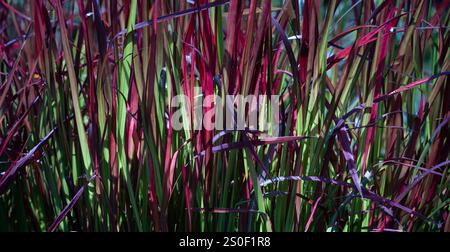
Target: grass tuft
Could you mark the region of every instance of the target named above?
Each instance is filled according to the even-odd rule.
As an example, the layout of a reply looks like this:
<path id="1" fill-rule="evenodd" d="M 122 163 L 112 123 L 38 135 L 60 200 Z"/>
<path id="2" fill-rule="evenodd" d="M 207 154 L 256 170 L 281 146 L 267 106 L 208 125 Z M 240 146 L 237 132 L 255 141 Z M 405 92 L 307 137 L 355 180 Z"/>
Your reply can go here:
<path id="1" fill-rule="evenodd" d="M 0 0 L 0 231 L 286 231 L 290 232 L 313 231 L 450 231 L 450 101 L 450 1 L 411 0 L 359 1 L 255 1 L 220 0 L 174 1 L 118 1 Z M 272 112 L 279 114 L 280 120 L 263 131 L 202 128 L 198 130 L 174 129 L 173 119 L 179 116 L 186 127 L 199 125 L 192 115 L 199 111 L 216 119 L 220 117 L 213 104 L 198 104 L 197 89 L 204 95 L 267 95 L 269 111 L 258 119 L 260 124 L 274 119 Z M 185 94 L 191 105 L 179 110 L 173 106 L 174 97 Z M 238 107 L 228 106 L 223 110 L 237 113 Z M 243 107 L 247 119 L 253 112 Z M 280 101 L 269 99 L 279 95 Z"/>

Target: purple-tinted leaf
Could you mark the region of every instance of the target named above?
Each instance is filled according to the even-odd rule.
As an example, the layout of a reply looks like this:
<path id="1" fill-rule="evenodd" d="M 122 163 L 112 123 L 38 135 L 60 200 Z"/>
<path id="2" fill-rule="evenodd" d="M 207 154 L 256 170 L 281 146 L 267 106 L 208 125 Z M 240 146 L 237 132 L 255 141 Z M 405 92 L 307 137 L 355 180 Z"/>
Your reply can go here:
<path id="1" fill-rule="evenodd" d="M 63 220 L 69 212 L 74 206 L 83 193 L 85 189 L 88 185 L 96 176 L 97 175 L 92 175 L 88 180 L 78 191 L 66 207 L 64 207 L 64 208 L 53 222 L 49 228 L 48 227 L 48 232 L 53 232 L 57 229 L 59 225 Z"/>

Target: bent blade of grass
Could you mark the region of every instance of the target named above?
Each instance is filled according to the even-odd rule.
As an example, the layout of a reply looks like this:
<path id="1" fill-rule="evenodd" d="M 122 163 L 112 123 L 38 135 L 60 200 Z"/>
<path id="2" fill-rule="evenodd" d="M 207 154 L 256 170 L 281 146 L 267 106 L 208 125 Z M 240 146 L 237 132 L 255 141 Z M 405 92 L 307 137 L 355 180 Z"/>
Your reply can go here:
<path id="1" fill-rule="evenodd" d="M 52 137 L 56 130 L 57 129 L 53 129 L 35 146 L 24 156 L 17 161 L 4 173 L 2 177 L 0 177 L 0 195 L 6 190 L 8 185 L 17 173 L 25 166 L 30 162 L 35 159 L 35 155 L 43 145 L 47 143 L 50 138 Z"/>
<path id="2" fill-rule="evenodd" d="M 79 199 L 82 195 L 82 194 L 91 181 L 96 177 L 96 175 L 92 175 L 88 180 L 78 191 L 67 206 L 65 207 L 64 208 L 51 225 L 48 229 L 48 232 L 52 232 L 56 231 L 56 230 L 60 224 L 69 212 L 75 205 Z"/>

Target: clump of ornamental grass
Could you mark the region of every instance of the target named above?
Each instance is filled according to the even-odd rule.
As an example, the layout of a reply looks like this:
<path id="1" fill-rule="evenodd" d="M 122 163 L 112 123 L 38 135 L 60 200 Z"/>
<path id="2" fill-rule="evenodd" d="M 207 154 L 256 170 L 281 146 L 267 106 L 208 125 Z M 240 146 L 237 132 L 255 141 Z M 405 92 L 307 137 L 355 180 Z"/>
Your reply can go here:
<path id="1" fill-rule="evenodd" d="M 265 1 L 247 0 L 146 1 L 96 0 L 79 1 L 38 0 L 34 1 L 4 0 L 0 5 L 0 231 L 11 231 L 450 231 L 449 167 L 450 163 L 450 17 L 448 1 L 413 0 L 357 1 Z M 173 129 L 175 109 L 171 99 L 179 94 L 195 101 L 194 88 L 199 88 L 203 95 L 254 95 L 279 96 L 277 103 L 279 122 L 265 130 Z M 181 111 L 182 125 L 191 126 L 196 122 L 189 115 L 199 107 L 191 106 Z M 211 106 L 202 106 L 199 111 L 211 112 Z M 244 109 L 244 116 L 252 113 Z"/>

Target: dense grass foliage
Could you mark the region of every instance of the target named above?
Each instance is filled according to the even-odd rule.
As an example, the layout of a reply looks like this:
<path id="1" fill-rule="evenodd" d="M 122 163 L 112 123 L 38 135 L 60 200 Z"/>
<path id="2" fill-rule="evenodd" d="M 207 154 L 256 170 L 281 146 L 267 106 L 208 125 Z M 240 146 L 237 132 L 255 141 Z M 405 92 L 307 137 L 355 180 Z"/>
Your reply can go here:
<path id="1" fill-rule="evenodd" d="M 448 1 L 415 0 L 289 1 L 241 1 L 79 0 L 75 1 L 45 0 L 0 0 L 0 230 L 5 231 L 450 231 L 450 174 L 450 17 Z M 204 95 L 280 95 L 279 108 L 281 133 L 273 137 L 273 124 L 267 131 L 175 130 L 170 126 L 175 110 L 171 105 L 172 97 L 181 94 L 195 100 L 194 87 L 200 87 Z M 183 124 L 192 125 L 187 116 L 195 107 L 183 111 Z"/>

